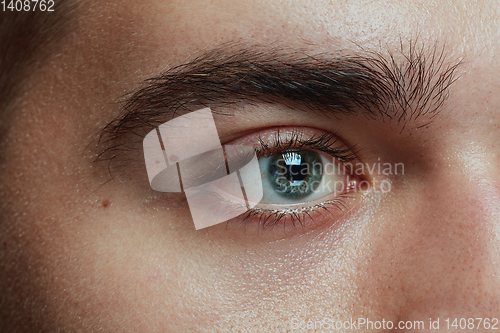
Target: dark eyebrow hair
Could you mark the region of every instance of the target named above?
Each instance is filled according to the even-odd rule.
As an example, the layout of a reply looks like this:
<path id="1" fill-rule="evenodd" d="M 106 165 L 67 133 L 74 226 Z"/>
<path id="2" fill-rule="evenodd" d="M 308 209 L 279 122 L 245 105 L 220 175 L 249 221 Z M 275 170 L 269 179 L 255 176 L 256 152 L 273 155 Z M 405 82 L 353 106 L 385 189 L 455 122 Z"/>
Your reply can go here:
<path id="1" fill-rule="evenodd" d="M 261 46 L 243 47 L 233 44 L 227 44 L 207 52 L 191 61 L 167 70 L 159 75 L 145 81 L 143 86 L 122 102 L 123 112 L 102 130 L 100 143 L 116 143 L 119 138 L 132 133 L 140 139 L 153 128 L 181 114 L 208 106 L 217 109 L 241 103 L 251 104 L 260 103 L 277 103 L 288 106 L 292 109 L 306 109 L 320 111 L 328 115 L 346 115 L 363 114 L 369 117 L 408 122 L 416 117 L 428 114 L 435 115 L 448 96 L 449 87 L 456 79 L 454 74 L 459 62 L 447 63 L 445 55 L 445 47 L 418 48 L 412 41 L 406 50 L 401 42 L 401 49 L 384 57 L 381 53 L 361 51 L 355 54 L 334 56 L 323 54 L 312 56 L 299 52 Z M 106 147 L 106 152 L 128 148 L 122 143 Z"/>

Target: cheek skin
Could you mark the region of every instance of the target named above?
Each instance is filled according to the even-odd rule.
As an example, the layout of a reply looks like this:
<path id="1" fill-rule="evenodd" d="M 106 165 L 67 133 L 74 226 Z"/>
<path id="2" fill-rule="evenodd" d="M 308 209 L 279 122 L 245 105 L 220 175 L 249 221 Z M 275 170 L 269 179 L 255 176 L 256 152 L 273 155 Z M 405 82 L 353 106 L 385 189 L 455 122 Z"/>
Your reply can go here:
<path id="1" fill-rule="evenodd" d="M 29 306 L 27 315 L 38 313 L 31 324 L 50 330 L 59 327 L 78 329 L 123 327 L 123 331 L 154 331 L 153 327 L 166 328 L 175 323 L 178 330 L 195 330 L 209 326 L 223 329 L 227 322 L 251 329 L 257 321 L 265 321 L 273 327 L 286 324 L 292 314 L 304 318 L 310 310 L 300 305 L 311 301 L 332 317 L 342 317 L 345 311 L 356 311 L 355 304 L 360 297 L 351 280 L 354 273 L 345 267 L 353 267 L 356 256 L 351 254 L 356 243 L 340 236 L 350 230 L 347 220 L 340 229 L 323 230 L 311 236 L 256 245 L 250 240 L 229 242 L 224 240 L 220 230 L 195 233 L 187 218 L 174 206 L 183 204 L 170 202 L 166 205 L 153 207 L 137 201 L 137 194 L 121 183 L 111 183 L 101 187 L 102 181 L 95 181 L 96 174 L 90 158 L 82 161 L 78 143 L 86 139 L 79 131 L 80 123 L 62 113 L 58 118 L 38 117 L 37 130 L 26 136 L 21 134 L 28 125 L 22 118 L 10 135 L 18 138 L 18 145 L 32 148 L 26 151 L 13 146 L 9 150 L 10 166 L 4 170 L 6 191 L 2 191 L 2 199 L 11 204 L 4 211 L 2 223 L 11 222 L 10 233 L 5 235 L 9 242 L 8 257 L 22 264 L 4 273 L 18 279 L 15 283 Z M 54 135 L 53 128 L 64 128 L 60 133 L 66 140 Z M 49 104 L 47 108 L 57 110 L 57 105 Z"/>
<path id="2" fill-rule="evenodd" d="M 478 314 L 492 318 L 498 317 L 500 295 L 497 288 L 499 271 L 497 263 L 500 258 L 497 222 L 500 217 L 497 201 L 500 193 L 495 181 L 487 184 L 466 177 L 460 158 L 451 159 L 451 167 L 443 167 L 436 170 L 426 170 L 427 181 L 413 187 L 411 191 L 404 191 L 396 185 L 395 192 L 384 204 L 376 218 L 360 237 L 368 241 L 369 246 L 361 249 L 366 258 L 360 269 L 367 275 L 360 283 L 372 293 L 373 306 L 387 313 L 399 313 L 398 320 L 422 320 L 426 318 L 457 318 L 470 317 Z M 494 170 L 488 172 L 476 170 L 475 174 L 482 179 L 488 179 Z"/>
<path id="3" fill-rule="evenodd" d="M 141 16 L 135 15 L 141 8 L 133 6 L 96 7 L 101 13 L 81 24 L 96 27 L 87 34 L 73 35 L 58 61 L 38 73 L 20 107 L 2 151 L 10 163 L 2 166 L 0 186 L 1 227 L 0 286 L 2 307 L 17 312 L 14 322 L 3 310 L 11 326 L 19 325 L 26 331 L 87 331 L 96 330 L 130 332 L 205 331 L 209 328 L 215 331 L 286 331 L 291 318 L 308 319 L 336 318 L 344 320 L 359 317 L 390 320 L 423 320 L 429 317 L 494 317 L 498 308 L 498 225 L 498 182 L 491 181 L 468 183 L 470 178 L 456 162 L 452 173 L 430 173 L 427 186 L 401 187 L 384 197 L 361 198 L 359 205 L 366 208 L 353 210 L 346 218 L 292 239 L 280 238 L 256 242 L 250 238 L 214 228 L 195 233 L 180 199 L 169 196 L 162 206 L 143 199 L 148 196 L 127 177 L 106 184 L 106 168 L 92 163 L 95 156 L 83 148 L 106 122 L 106 117 L 118 113 L 119 105 L 110 105 L 109 96 L 121 96 L 157 69 L 184 58 L 199 46 L 205 48 L 207 26 L 217 26 L 211 19 L 219 9 L 215 5 L 208 14 L 195 5 L 179 6 L 178 17 L 201 18 L 199 27 L 180 25 L 169 30 L 156 29 L 157 18 L 166 14 L 152 6 Z M 295 43 L 298 36 L 316 36 L 309 26 L 324 27 L 325 21 L 337 24 L 327 14 L 312 23 L 291 7 L 289 21 L 306 22 L 305 28 L 295 27 L 292 34 L 286 20 L 255 21 L 248 37 L 274 40 L 274 36 L 287 35 Z M 211 42 L 216 44 L 230 37 L 241 38 L 242 31 L 220 28 Z M 116 21 L 105 19 L 118 14 L 130 25 L 115 33 Z M 232 14 L 218 21 L 235 20 L 227 26 L 241 26 L 242 15 Z M 498 179 L 493 170 L 478 170 L 483 179 Z M 367 25 L 360 35 L 367 36 L 378 27 Z M 130 28 L 137 25 L 150 27 L 138 34 Z M 330 34 L 318 44 L 333 45 Z M 183 48 L 181 40 L 192 40 L 193 44 Z M 178 19 L 172 19 L 168 24 L 174 26 Z"/>
<path id="4" fill-rule="evenodd" d="M 26 217 L 18 222 L 30 227 L 20 241 L 25 250 L 19 260 L 30 264 L 30 290 L 46 290 L 49 296 L 46 300 L 27 297 L 35 308 L 43 307 L 42 316 L 59 319 L 53 323 L 45 323 L 47 329 L 54 327 L 78 328 L 103 327 L 110 330 L 116 326 L 132 331 L 142 330 L 153 331 L 148 325 L 165 328 L 177 322 L 179 330 L 194 330 L 209 326 L 222 328 L 227 321 L 235 321 L 238 326 L 251 328 L 257 319 L 278 325 L 293 313 L 304 317 L 306 309 L 298 305 L 312 299 L 320 307 L 341 313 L 342 308 L 331 307 L 332 297 L 345 307 L 353 296 L 349 294 L 342 296 L 343 290 L 355 290 L 342 268 L 350 257 L 348 244 L 342 244 L 334 231 L 321 234 L 313 241 L 278 242 L 256 248 L 251 246 L 243 247 L 239 244 L 225 245 L 211 232 L 193 233 L 192 228 L 185 230 L 173 229 L 168 223 L 185 217 L 159 211 L 153 214 L 131 206 L 127 198 L 113 197 L 111 193 L 104 193 L 111 198 L 107 209 L 99 201 L 77 216 L 59 214 L 39 208 L 28 209 Z M 327 286 L 328 298 L 324 298 L 324 292 L 316 294 L 317 285 Z M 291 311 L 281 314 L 275 311 L 277 304 Z M 58 186 L 69 186 L 59 179 Z M 87 321 L 81 322 L 78 317 L 84 317 Z"/>
<path id="5" fill-rule="evenodd" d="M 170 201 L 168 205 L 153 207 L 137 200 L 137 194 L 127 186 L 117 182 L 102 186 L 106 178 L 98 177 L 91 157 L 82 159 L 80 142 L 88 142 L 80 123 L 59 107 L 55 99 L 47 102 L 46 108 L 28 111 L 37 117 L 20 118 L 9 135 L 16 144 L 7 149 L 10 164 L 4 170 L 2 227 L 10 223 L 9 232 L 2 233 L 8 247 L 4 253 L 9 260 L 20 264 L 5 269 L 2 273 L 11 278 L 1 280 L 14 285 L 15 297 L 26 301 L 27 306 L 18 304 L 32 321 L 22 317 L 25 327 L 50 329 L 61 328 L 77 330 L 104 327 L 107 331 L 119 326 L 124 331 L 163 331 L 174 323 L 179 330 L 194 330 L 206 327 L 222 327 L 228 322 L 251 329 L 257 320 L 265 320 L 274 327 L 288 322 L 288 317 L 293 313 L 303 318 L 309 310 L 299 305 L 312 300 L 320 307 L 332 311 L 331 316 L 338 316 L 347 304 L 353 304 L 357 297 L 342 258 L 349 258 L 349 248 L 340 242 L 339 230 L 322 232 L 313 241 L 309 238 L 272 242 L 263 246 L 235 242 L 231 244 L 221 239 L 225 235 L 212 231 L 195 233 L 187 218 L 174 206 L 183 204 Z M 37 131 L 25 132 L 33 118 L 37 119 Z M 46 110 L 60 111 L 59 117 L 43 117 Z M 315 290 L 317 285 L 329 286 L 327 292 Z M 332 299 L 343 306 L 331 306 Z M 63 129 L 55 134 L 54 128 Z M 275 308 L 280 303 L 282 311 Z"/>

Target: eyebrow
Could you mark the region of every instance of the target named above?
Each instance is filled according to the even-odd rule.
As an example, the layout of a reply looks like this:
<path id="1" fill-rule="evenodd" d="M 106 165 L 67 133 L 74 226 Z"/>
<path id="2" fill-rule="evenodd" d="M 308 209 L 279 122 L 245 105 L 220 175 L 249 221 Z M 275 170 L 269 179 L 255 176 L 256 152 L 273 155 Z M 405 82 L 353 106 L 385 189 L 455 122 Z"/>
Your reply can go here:
<path id="1" fill-rule="evenodd" d="M 436 45 L 431 48 L 418 47 L 413 42 L 405 49 L 402 42 L 398 52 L 385 55 L 376 52 L 362 51 L 352 55 L 335 55 L 321 54 L 312 56 L 299 52 L 259 46 L 249 47 L 227 44 L 207 52 L 188 62 L 170 69 L 145 81 L 142 87 L 122 101 L 122 113 L 103 129 L 100 142 L 111 143 L 130 133 L 141 138 L 153 128 L 181 114 L 204 107 L 219 108 L 231 107 L 237 104 L 281 104 L 291 108 L 318 111 L 330 116 L 349 116 L 363 114 L 376 120 L 387 120 L 406 123 L 422 115 L 434 117 L 449 95 L 449 88 L 456 79 L 455 72 L 460 62 L 447 62 L 445 48 Z M 119 143 L 115 146 L 107 147 L 106 151 L 123 148 L 123 144 Z"/>

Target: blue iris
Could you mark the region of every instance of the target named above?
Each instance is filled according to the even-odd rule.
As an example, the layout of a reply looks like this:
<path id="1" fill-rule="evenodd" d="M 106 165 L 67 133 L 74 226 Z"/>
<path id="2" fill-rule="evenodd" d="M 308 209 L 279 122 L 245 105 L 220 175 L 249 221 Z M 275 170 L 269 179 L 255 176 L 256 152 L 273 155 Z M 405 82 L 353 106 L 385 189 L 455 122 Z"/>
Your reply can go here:
<path id="1" fill-rule="evenodd" d="M 270 182 L 276 191 L 282 196 L 289 199 L 299 199 L 307 197 L 317 189 L 321 181 L 323 174 L 323 164 L 320 155 L 314 151 L 302 150 L 293 150 L 278 153 L 271 156 L 269 161 L 268 174 Z"/>

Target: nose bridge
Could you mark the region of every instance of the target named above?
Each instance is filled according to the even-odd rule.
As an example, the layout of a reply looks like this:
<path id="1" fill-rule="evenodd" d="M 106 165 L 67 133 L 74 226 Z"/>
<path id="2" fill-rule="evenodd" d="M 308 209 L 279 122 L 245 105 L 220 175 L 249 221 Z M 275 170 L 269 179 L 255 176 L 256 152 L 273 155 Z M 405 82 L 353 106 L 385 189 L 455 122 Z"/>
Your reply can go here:
<path id="1" fill-rule="evenodd" d="M 412 220 L 405 223 L 409 230 L 403 238 L 404 248 L 400 254 L 405 261 L 403 274 L 408 278 L 401 284 L 406 304 L 401 312 L 403 319 L 418 319 L 424 314 L 430 316 L 474 315 L 478 316 L 498 311 L 500 296 L 498 291 L 500 235 L 500 184 L 494 164 L 479 154 L 467 157 L 457 155 L 433 166 L 427 175 L 429 180 L 421 183 L 418 193 L 419 198 L 413 208 L 418 212 Z"/>
<path id="2" fill-rule="evenodd" d="M 500 222 L 500 174 L 495 166 L 495 161 L 489 160 L 486 154 L 468 151 L 468 153 L 454 154 L 452 158 L 447 158 L 440 162 L 435 164 L 429 174 L 429 179 L 421 189 L 422 200 L 428 203 L 428 209 L 423 211 L 424 218 L 430 222 L 435 221 L 440 228 L 448 227 L 455 232 L 462 230 L 471 232 L 484 229 L 490 234 L 496 230 L 495 226 Z"/>

